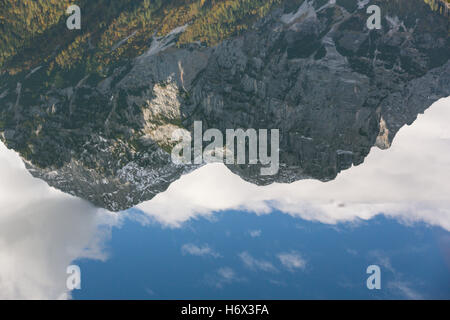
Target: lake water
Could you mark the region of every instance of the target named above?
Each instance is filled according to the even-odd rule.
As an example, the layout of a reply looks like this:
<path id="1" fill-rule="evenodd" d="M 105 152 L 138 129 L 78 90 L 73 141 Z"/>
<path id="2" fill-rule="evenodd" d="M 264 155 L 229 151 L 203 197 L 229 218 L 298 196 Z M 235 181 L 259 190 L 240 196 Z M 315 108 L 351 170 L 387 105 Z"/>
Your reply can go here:
<path id="1" fill-rule="evenodd" d="M 262 187 L 253 185 L 232 174 L 224 165 L 210 164 L 174 182 L 167 191 L 151 200 L 125 212 L 113 213 L 96 208 L 82 200 L 62 193 L 31 177 L 17 154 L 0 145 L 0 274 L 0 298 L 147 299 L 351 299 L 450 299 L 450 135 L 450 97 L 436 102 L 411 126 L 402 128 L 390 149 L 384 151 L 374 148 L 362 165 L 345 170 L 334 180 L 326 183 L 312 180 L 302 180 L 288 185 L 278 184 Z M 81 289 L 71 291 L 67 289 L 68 265 L 78 265 L 81 271 Z M 369 290 L 366 283 L 369 275 L 366 271 L 370 265 L 379 265 L 381 273 L 381 289 Z"/>

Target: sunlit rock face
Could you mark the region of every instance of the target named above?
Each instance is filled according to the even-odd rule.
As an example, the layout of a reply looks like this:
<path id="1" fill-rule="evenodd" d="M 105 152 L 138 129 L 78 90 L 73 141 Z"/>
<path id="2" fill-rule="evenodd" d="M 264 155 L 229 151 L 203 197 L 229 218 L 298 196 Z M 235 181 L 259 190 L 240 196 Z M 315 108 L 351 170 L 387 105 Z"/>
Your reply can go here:
<path id="1" fill-rule="evenodd" d="M 439 100 L 417 118 L 412 126 L 405 126 L 400 129 L 389 151 L 384 151 L 374 146 L 366 158 L 364 164 L 342 172 L 333 180 L 325 183 L 318 180 L 300 180 L 290 184 L 276 184 L 260 186 L 245 181 L 231 172 L 222 164 L 209 164 L 182 177 L 171 185 L 167 191 L 159 194 L 151 200 L 140 204 L 136 208 L 150 218 L 150 222 L 157 221 L 166 226 L 173 227 L 183 226 L 186 222 L 204 217 L 211 219 L 219 212 L 238 211 L 242 210 L 260 215 L 265 215 L 275 212 L 280 212 L 306 220 L 328 224 L 337 224 L 348 222 L 358 225 L 377 216 L 382 215 L 412 226 L 419 222 L 437 226 L 449 231 L 450 227 L 450 166 L 450 96 Z"/>
<path id="2" fill-rule="evenodd" d="M 304 2 L 296 11 L 276 9 L 240 37 L 228 39 L 213 48 L 195 44 L 177 47 L 170 44 L 185 29 L 179 28 L 164 38 L 155 38 L 144 55 L 113 68 L 112 75 L 105 79 L 98 79 L 87 74 L 71 87 L 46 89 L 38 83 L 46 73 L 38 71 L 26 77 L 4 78 L 0 88 L 1 138 L 8 146 L 20 152 L 32 174 L 63 191 L 90 201 L 96 205 L 114 211 L 125 209 L 152 198 L 184 174 L 194 170 L 197 166 L 173 164 L 170 158 L 171 134 L 177 127 L 192 131 L 194 121 L 202 121 L 205 129 L 280 129 L 280 170 L 275 176 L 261 176 L 258 166 L 230 166 L 231 170 L 250 182 L 263 185 L 275 182 L 289 183 L 301 179 L 312 178 L 324 181 L 334 179 L 340 171 L 362 163 L 372 147 L 389 148 L 398 130 L 406 124 L 410 124 L 437 99 L 450 95 L 450 78 L 448 18 L 433 11 L 421 0 L 371 1 L 382 8 L 382 30 L 368 30 L 366 26 L 368 15 L 363 1 L 338 1 L 334 4 L 323 1 Z"/>

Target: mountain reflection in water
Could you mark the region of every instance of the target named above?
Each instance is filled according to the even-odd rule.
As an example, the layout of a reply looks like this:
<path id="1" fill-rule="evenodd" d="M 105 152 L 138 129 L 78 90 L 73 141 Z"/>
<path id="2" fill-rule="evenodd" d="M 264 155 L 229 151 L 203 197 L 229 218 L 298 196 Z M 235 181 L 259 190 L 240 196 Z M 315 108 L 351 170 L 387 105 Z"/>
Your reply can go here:
<path id="1" fill-rule="evenodd" d="M 286 298 L 350 297 L 365 298 L 450 298 L 448 261 L 449 257 L 450 195 L 450 97 L 437 102 L 411 126 L 402 128 L 389 150 L 373 149 L 362 165 L 345 170 L 334 180 L 326 183 L 310 180 L 261 187 L 245 182 L 222 165 L 208 165 L 174 182 L 167 191 L 131 210 L 118 214 L 111 213 L 49 187 L 42 181 L 32 178 L 17 155 L 0 144 L 0 204 L 0 298 L 71 298 L 66 288 L 66 267 L 72 263 L 80 264 L 83 275 L 82 290 L 73 292 L 73 298 L 116 298 L 125 293 L 130 298 L 207 298 L 236 297 L 236 291 L 243 297 Z M 370 293 L 365 287 L 365 268 L 372 263 L 379 263 L 386 277 L 380 294 Z M 140 271 L 149 268 L 146 273 L 131 272 L 130 264 Z M 233 212 L 229 210 L 255 213 Z"/>

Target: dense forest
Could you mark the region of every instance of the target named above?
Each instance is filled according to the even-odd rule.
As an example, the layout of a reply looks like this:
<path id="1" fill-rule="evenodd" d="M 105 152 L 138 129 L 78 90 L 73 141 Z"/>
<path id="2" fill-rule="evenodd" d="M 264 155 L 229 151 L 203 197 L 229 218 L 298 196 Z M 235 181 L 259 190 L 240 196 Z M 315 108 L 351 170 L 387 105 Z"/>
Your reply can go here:
<path id="1" fill-rule="evenodd" d="M 48 78 L 57 83 L 64 81 L 64 73 L 71 71 L 72 76 L 77 69 L 80 74 L 95 73 L 101 76 L 106 76 L 110 65 L 142 54 L 149 46 L 153 36 L 162 36 L 179 26 L 188 25 L 186 31 L 180 35 L 177 41 L 178 46 L 198 40 L 206 45 L 213 45 L 228 37 L 238 34 L 247 29 L 259 18 L 265 15 L 275 7 L 283 4 L 287 10 L 294 10 L 305 0 L 95 0 L 80 0 L 75 3 L 80 6 L 82 14 L 82 30 L 68 30 L 65 25 L 67 17 L 66 8 L 74 2 L 66 0 L 0 0 L 0 63 L 1 73 L 15 74 L 29 71 L 45 63 Z M 438 0 L 424 0 L 434 10 L 439 10 Z M 327 0 L 318 0 L 325 3 Z M 343 2 L 348 0 L 337 0 Z"/>
<path id="2" fill-rule="evenodd" d="M 185 33 L 178 40 L 178 45 L 195 41 L 203 42 L 208 45 L 213 45 L 225 38 L 245 30 L 257 19 L 268 13 L 273 7 L 281 4 L 284 0 L 124 0 L 117 1 L 103 0 L 90 1 L 86 0 L 77 1 L 82 13 L 82 30 L 68 30 L 65 26 L 66 8 L 74 2 L 66 0 L 0 0 L 0 66 L 12 74 L 31 69 L 43 61 L 49 64 L 49 72 L 58 69 L 64 70 L 74 68 L 81 62 L 89 70 L 101 73 L 106 66 L 122 57 L 134 57 L 143 53 L 149 45 L 153 35 L 161 36 L 166 34 L 176 27 L 189 24 Z M 303 0 L 289 0 L 292 5 L 299 5 Z M 112 50 L 115 45 L 129 36 L 123 44 Z"/>

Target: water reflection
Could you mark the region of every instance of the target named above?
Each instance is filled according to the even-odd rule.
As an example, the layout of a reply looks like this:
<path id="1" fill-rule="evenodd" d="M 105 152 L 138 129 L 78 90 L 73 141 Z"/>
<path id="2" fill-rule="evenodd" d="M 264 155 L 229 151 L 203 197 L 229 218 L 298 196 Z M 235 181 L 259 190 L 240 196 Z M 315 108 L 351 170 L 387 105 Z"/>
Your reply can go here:
<path id="1" fill-rule="evenodd" d="M 171 185 L 167 191 L 158 195 L 150 201 L 141 204 L 136 207 L 163 224 L 175 226 L 195 217 L 212 215 L 216 211 L 231 209 L 237 209 L 254 212 L 259 214 L 268 213 L 275 209 L 307 220 L 332 223 L 361 219 L 368 220 L 379 214 L 394 217 L 404 222 L 412 222 L 421 221 L 450 230 L 450 135 L 448 124 L 450 120 L 450 98 L 440 100 L 416 120 L 412 126 L 402 128 L 390 149 L 386 152 L 374 147 L 362 166 L 354 167 L 342 173 L 333 181 L 325 183 L 314 180 L 298 181 L 291 184 L 278 184 L 262 187 L 247 183 L 220 164 L 209 165 L 183 177 Z"/>
<path id="2" fill-rule="evenodd" d="M 75 294 L 80 298 L 95 298 L 114 297 L 114 292 L 123 294 L 122 298 L 195 298 L 199 297 L 240 298 L 233 293 L 241 292 L 242 297 L 285 298 L 339 297 L 343 290 L 354 288 L 362 292 L 361 280 L 342 275 L 336 280 L 338 284 L 325 296 L 320 290 L 331 272 L 325 267 L 330 265 L 349 270 L 357 274 L 364 265 L 377 262 L 390 274 L 386 289 L 380 297 L 389 297 L 386 292 L 398 292 L 397 298 L 448 297 L 448 269 L 442 261 L 449 258 L 450 202 L 450 132 L 447 124 L 450 119 L 450 97 L 437 102 L 411 126 L 401 129 L 390 150 L 373 149 L 364 164 L 341 173 L 334 181 L 326 183 L 311 180 L 261 187 L 245 182 L 222 165 L 209 165 L 183 177 L 153 199 L 119 215 L 95 208 L 86 202 L 62 193 L 31 177 L 16 154 L 0 144 L 0 298 L 71 298 L 66 288 L 66 267 L 74 261 L 81 264 L 86 275 L 87 289 Z M 387 222 L 376 215 L 393 218 L 407 226 L 420 222 L 443 228 L 434 239 L 435 231 L 416 224 L 411 229 Z M 245 215 L 233 220 L 230 210 L 249 211 L 266 216 L 249 218 Z M 141 295 L 135 293 L 132 286 L 140 282 L 141 277 L 152 279 Z M 354 236 L 344 237 L 340 231 L 349 227 L 338 224 L 334 230 L 327 226 L 350 221 L 359 224 L 349 224 Z M 330 247 L 320 246 L 321 236 L 328 244 L 337 243 L 340 251 L 326 252 Z M 417 264 L 418 270 L 439 270 L 434 276 L 418 274 L 413 261 L 423 261 Z M 222 221 L 212 227 L 207 221 L 220 216 Z M 392 257 L 401 253 L 404 257 L 393 266 Z M 198 261 L 188 259 L 209 259 L 208 265 L 201 267 Z M 294 278 L 302 290 L 287 286 Z M 380 233 L 386 238 L 384 243 L 374 243 Z M 139 222 L 121 225 L 126 217 Z M 109 250 L 115 253 L 111 263 L 107 263 Z M 205 216 L 194 227 L 189 221 Z M 110 239 L 111 230 L 118 230 L 117 238 Z M 351 259 L 355 256 L 364 257 L 354 265 Z M 417 291 L 417 287 L 427 289 L 427 295 Z M 421 275 L 430 281 L 421 286 Z M 275 211 L 291 215 L 267 215 Z M 404 274 L 411 271 L 414 277 L 409 279 Z M 264 284 L 255 284 L 260 279 L 264 275 Z M 179 231 L 171 231 L 159 225 L 171 227 Z M 110 250 L 105 249 L 105 241 L 110 242 Z M 129 263 L 138 271 L 133 275 Z M 166 287 L 176 279 L 178 284 Z M 153 266 L 144 277 L 148 265 Z M 180 270 L 181 261 L 187 267 Z M 192 280 L 182 281 L 187 275 Z M 433 287 L 437 281 L 441 287 Z"/>

